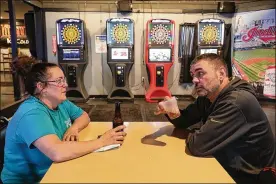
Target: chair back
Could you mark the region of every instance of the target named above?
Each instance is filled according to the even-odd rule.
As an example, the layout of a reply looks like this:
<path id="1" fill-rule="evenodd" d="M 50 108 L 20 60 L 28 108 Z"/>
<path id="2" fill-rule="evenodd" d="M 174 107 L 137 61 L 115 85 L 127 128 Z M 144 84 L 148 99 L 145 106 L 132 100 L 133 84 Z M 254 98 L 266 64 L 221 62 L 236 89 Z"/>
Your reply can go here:
<path id="1" fill-rule="evenodd" d="M 275 184 L 276 182 L 276 169 L 273 167 L 268 167 L 264 168 L 260 173 L 259 176 L 259 184 Z"/>
<path id="2" fill-rule="evenodd" d="M 0 158 L 0 174 L 1 172 L 3 167 L 4 159 L 4 154 L 5 140 L 6 130 L 9 120 L 6 118 L 2 116 L 0 118 L 0 155 L 1 153 Z"/>

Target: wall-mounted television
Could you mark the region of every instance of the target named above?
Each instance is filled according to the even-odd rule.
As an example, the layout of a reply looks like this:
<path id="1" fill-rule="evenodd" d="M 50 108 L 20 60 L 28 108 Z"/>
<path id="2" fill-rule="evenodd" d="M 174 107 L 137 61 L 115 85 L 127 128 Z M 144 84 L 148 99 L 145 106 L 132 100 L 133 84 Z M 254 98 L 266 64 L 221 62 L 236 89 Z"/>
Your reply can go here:
<path id="1" fill-rule="evenodd" d="M 218 49 L 200 49 L 200 56 L 202 54 L 211 53 L 218 54 Z"/>
<path id="2" fill-rule="evenodd" d="M 129 49 L 127 48 L 112 48 L 111 51 L 111 60 L 128 60 L 129 58 Z"/>
<path id="3" fill-rule="evenodd" d="M 149 62 L 171 62 L 172 59 L 171 48 L 150 48 L 149 51 Z"/>

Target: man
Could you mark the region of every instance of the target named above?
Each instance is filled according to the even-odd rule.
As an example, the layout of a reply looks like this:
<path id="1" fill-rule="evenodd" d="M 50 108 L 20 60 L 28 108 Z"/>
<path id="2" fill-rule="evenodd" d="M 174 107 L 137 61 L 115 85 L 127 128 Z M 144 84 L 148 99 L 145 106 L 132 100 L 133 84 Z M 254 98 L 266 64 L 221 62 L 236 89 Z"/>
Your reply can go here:
<path id="1" fill-rule="evenodd" d="M 189 105 L 186 109 L 174 112 L 166 112 L 164 107 L 159 102 L 157 114 L 164 113 L 175 127 L 186 128 L 201 121 L 202 125 L 199 130 L 190 133 L 186 141 L 186 145 L 192 155 L 201 157 L 213 155 L 218 161 L 237 183 L 248 183 L 252 184 L 258 182 L 258 175 L 263 168 L 268 167 L 275 167 L 275 140 L 267 118 L 258 101 L 255 96 L 254 90 L 247 82 L 236 77 L 232 79 L 228 79 L 227 66 L 225 63 L 218 55 L 209 53 L 198 56 L 191 64 L 190 72 L 195 86 L 196 93 L 198 97 L 194 103 Z M 165 101 L 171 99 L 166 97 Z"/>

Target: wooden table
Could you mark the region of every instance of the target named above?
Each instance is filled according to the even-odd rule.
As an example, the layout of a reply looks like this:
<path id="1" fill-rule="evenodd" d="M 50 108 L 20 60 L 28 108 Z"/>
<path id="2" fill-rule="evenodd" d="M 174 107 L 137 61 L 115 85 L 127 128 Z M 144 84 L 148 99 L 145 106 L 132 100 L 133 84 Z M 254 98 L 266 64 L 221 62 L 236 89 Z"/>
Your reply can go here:
<path id="1" fill-rule="evenodd" d="M 61 182 L 68 183 L 158 183 L 235 183 L 228 174 L 214 158 L 202 158 L 191 156 L 185 149 L 185 139 L 186 133 L 182 130 L 175 129 L 169 122 L 133 122 L 126 128 L 127 136 L 123 144 L 119 149 L 111 150 L 104 152 L 92 153 L 82 157 L 69 161 L 61 163 L 54 163 L 50 168 L 42 180 L 41 183 L 57 183 Z M 80 140 L 87 140 L 94 139 L 99 135 L 103 133 L 111 127 L 111 122 L 91 122 L 89 126 L 81 132 Z"/>

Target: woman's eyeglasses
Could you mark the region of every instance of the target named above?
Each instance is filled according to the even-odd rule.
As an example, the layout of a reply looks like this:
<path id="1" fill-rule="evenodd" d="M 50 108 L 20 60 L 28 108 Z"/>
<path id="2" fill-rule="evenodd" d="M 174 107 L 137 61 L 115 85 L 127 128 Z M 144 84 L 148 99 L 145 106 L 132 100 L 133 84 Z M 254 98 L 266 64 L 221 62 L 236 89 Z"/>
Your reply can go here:
<path id="1" fill-rule="evenodd" d="M 50 81 L 42 81 L 44 82 L 48 82 L 46 83 L 52 82 L 57 84 L 57 86 L 61 87 L 67 84 L 67 79 L 65 78 L 58 78 L 58 79 Z"/>

